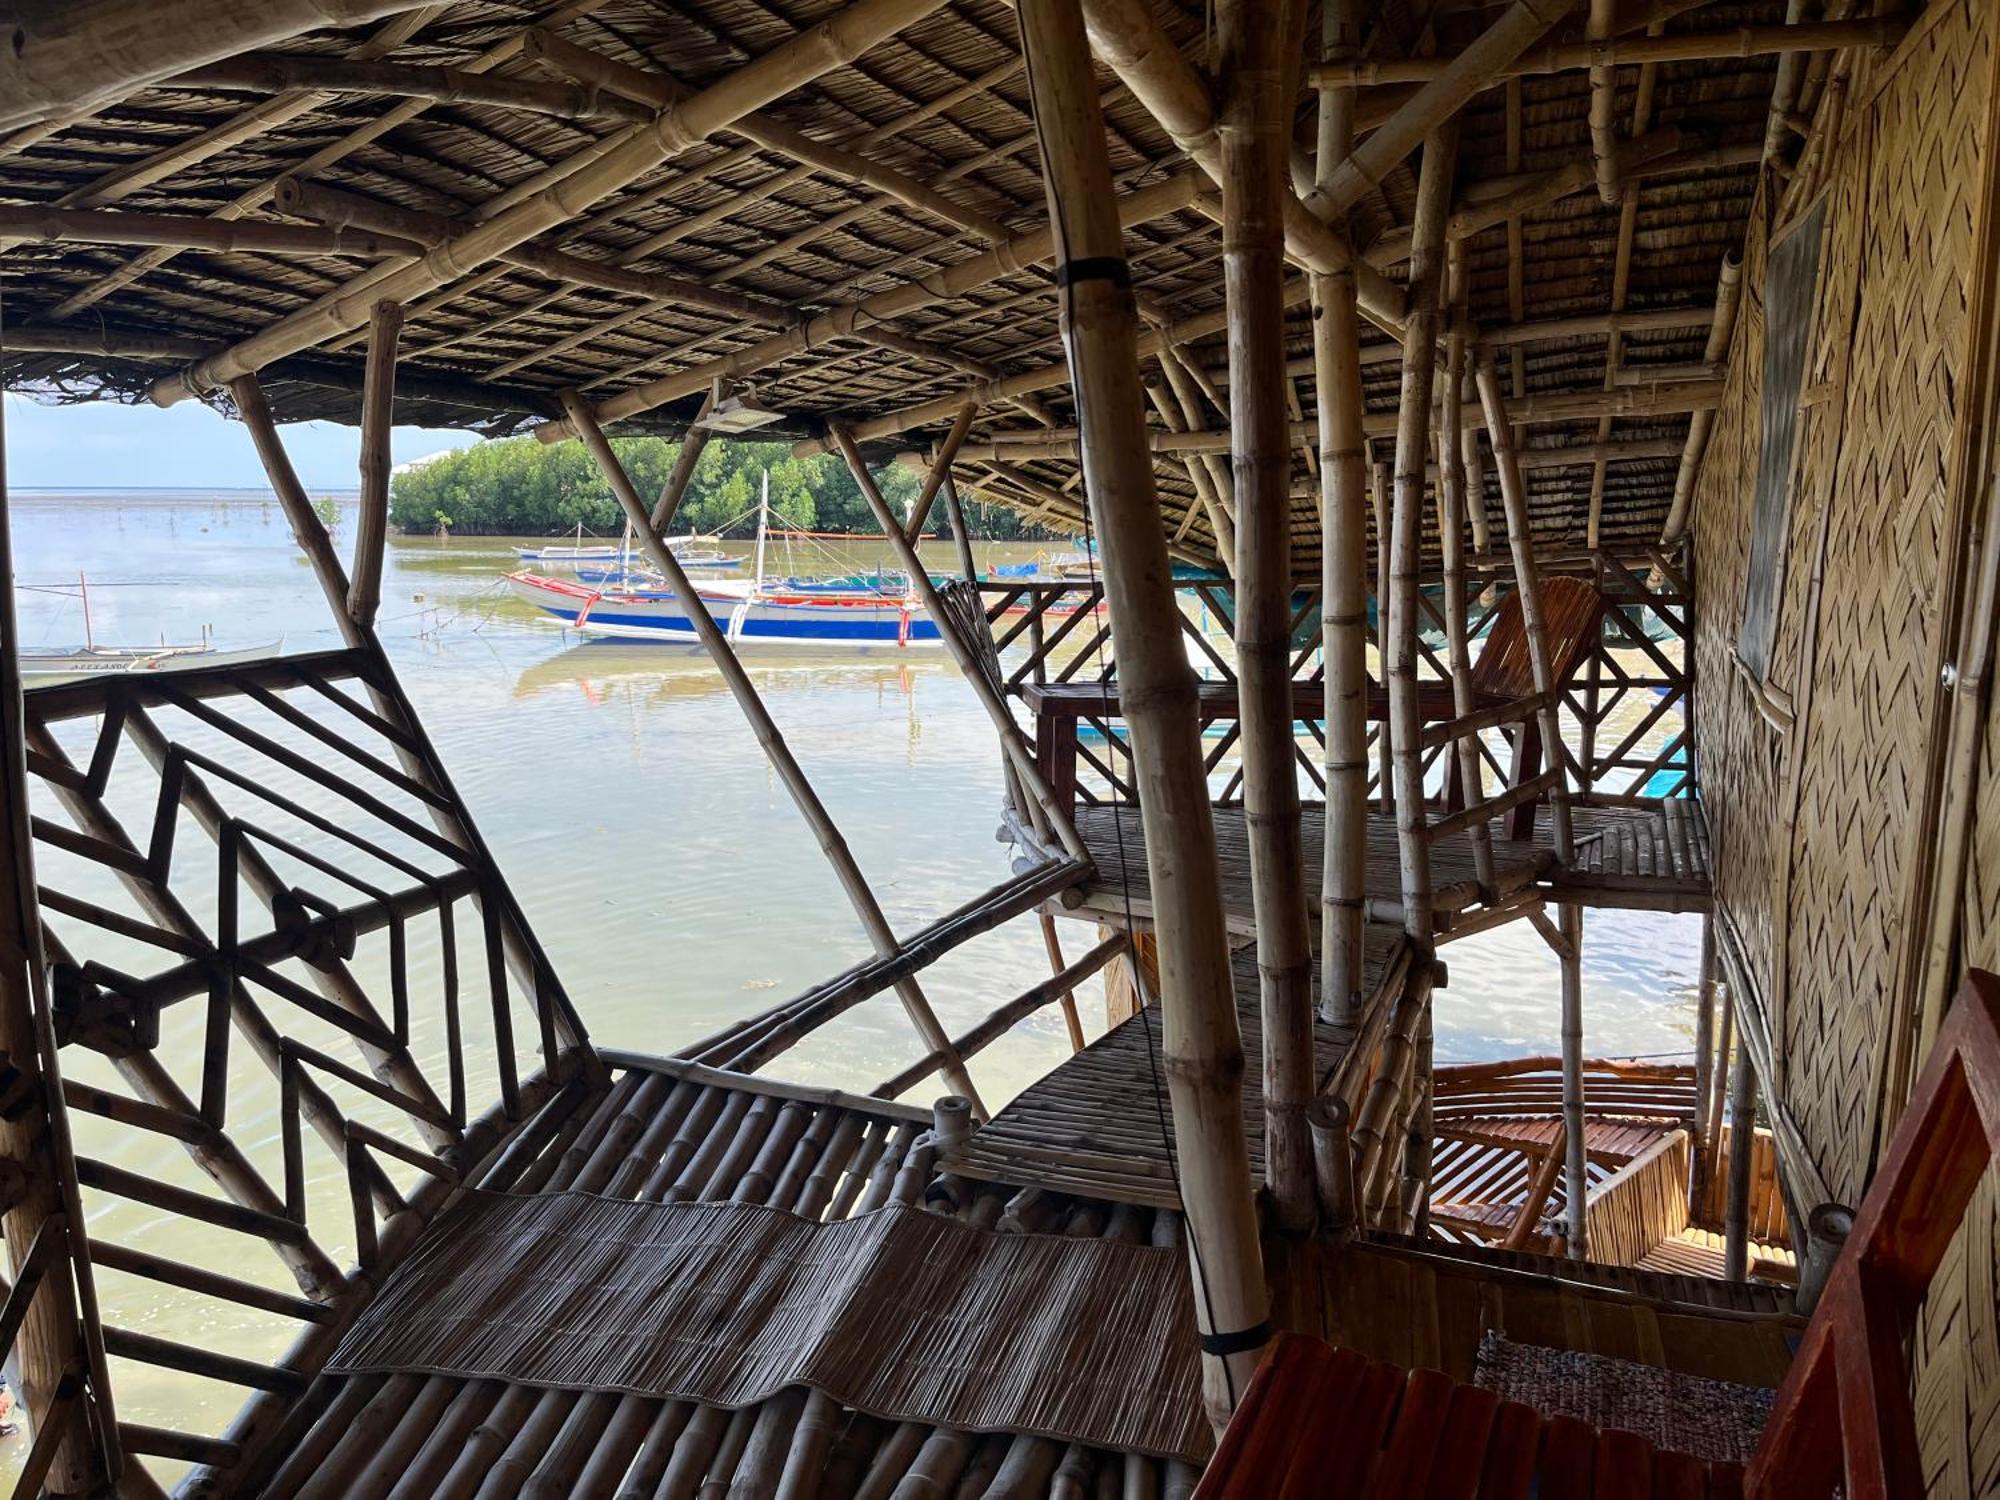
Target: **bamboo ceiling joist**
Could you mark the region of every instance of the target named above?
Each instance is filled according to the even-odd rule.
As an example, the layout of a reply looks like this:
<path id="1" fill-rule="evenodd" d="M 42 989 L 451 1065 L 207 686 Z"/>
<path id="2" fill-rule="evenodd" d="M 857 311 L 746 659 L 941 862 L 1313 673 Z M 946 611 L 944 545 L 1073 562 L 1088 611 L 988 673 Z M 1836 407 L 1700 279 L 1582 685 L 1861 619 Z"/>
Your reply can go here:
<path id="1" fill-rule="evenodd" d="M 258 221 L 246 222 L 173 215 L 29 207 L 0 206 L 0 242 L 160 246 L 228 253 L 306 256 L 333 256 L 375 260 L 416 257 L 426 247 L 414 240 L 363 228 L 309 228 Z"/>
<path id="2" fill-rule="evenodd" d="M 551 115 L 566 119 L 598 119 L 634 122 L 649 119 L 653 110 L 622 95 L 593 88 L 496 77 L 464 69 L 295 56 L 281 53 L 248 53 L 194 69 L 171 80 L 174 84 L 232 92 L 281 93 L 302 90 L 328 94 L 345 93 L 422 99 L 430 103 L 479 105 Z"/>
<path id="3" fill-rule="evenodd" d="M 225 351 L 155 383 L 150 394 L 157 405 L 169 406 L 361 325 L 376 300 L 405 300 L 443 285 L 567 219 L 591 203 L 626 186 L 684 150 L 810 78 L 843 65 L 899 28 L 938 8 L 943 0 L 858 0 L 832 18 L 770 51 L 717 83 L 662 111 L 650 124 L 630 127 L 582 154 L 573 171 L 436 249 L 414 264 L 381 277 L 352 282 Z"/>
<path id="4" fill-rule="evenodd" d="M 799 327 L 722 358 L 643 383 L 596 404 L 592 415 L 602 424 L 618 421 L 705 389 L 714 379 L 737 380 L 826 340 L 851 335 L 856 329 L 959 296 L 983 284 L 1050 259 L 1054 253 L 1052 232 L 1047 225 L 1016 236 L 991 251 L 954 264 L 936 274 L 868 298 L 822 312 Z M 1193 177 L 1183 174 L 1117 201 L 1120 224 L 1128 225 L 1180 211 L 1192 201 Z M 967 399 L 983 404 L 1061 383 L 1060 377 L 1041 384 L 991 391 L 958 393 L 945 398 L 951 416 Z M 545 442 L 569 435 L 566 423 L 536 429 Z M 880 435 L 870 424 L 856 424 L 852 434 L 863 442 Z"/>
<path id="5" fill-rule="evenodd" d="M 9 45 L 0 51 L 0 130 L 33 124 L 49 115 L 76 110 L 195 65 L 277 42 L 326 26 L 347 26 L 424 7 L 428 0 L 24 0 L 10 8 L 7 24 Z"/>
<path id="6" fill-rule="evenodd" d="M 1853 47 L 1891 47 L 1907 32 L 1909 21 L 1896 15 L 1873 18 L 1743 27 L 1652 36 L 1620 37 L 1531 47 L 1494 76 L 1499 80 L 1609 66 L 1745 58 Z M 1414 57 L 1313 65 L 1307 75 L 1315 86 L 1369 87 L 1427 82 L 1441 75 L 1448 63 L 1447 57 Z"/>

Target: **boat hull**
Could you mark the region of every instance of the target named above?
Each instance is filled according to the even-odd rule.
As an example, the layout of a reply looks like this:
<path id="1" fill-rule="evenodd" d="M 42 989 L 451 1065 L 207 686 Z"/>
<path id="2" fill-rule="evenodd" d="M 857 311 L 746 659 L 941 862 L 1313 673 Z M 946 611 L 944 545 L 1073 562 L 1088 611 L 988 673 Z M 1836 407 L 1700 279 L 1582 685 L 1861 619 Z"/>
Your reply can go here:
<path id="1" fill-rule="evenodd" d="M 809 595 L 759 591 L 751 584 L 720 584 L 695 591 L 731 640 L 745 646 L 841 648 L 863 650 L 935 649 L 942 644 L 937 628 L 915 599 Z M 649 641 L 696 640 L 694 625 L 677 596 L 661 589 L 600 590 L 528 573 L 515 573 L 507 579 L 514 594 L 569 627 L 592 637 Z"/>

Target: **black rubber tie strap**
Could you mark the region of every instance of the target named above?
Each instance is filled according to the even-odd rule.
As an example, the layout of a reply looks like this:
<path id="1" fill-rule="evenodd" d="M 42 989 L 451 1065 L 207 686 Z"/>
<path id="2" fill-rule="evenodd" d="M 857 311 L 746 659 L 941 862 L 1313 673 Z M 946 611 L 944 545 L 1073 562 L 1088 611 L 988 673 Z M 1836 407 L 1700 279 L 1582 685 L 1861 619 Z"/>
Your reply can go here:
<path id="1" fill-rule="evenodd" d="M 1272 1337 L 1271 1325 L 1268 1319 L 1248 1328 L 1233 1332 L 1202 1333 L 1199 1337 L 1200 1350 L 1205 1354 L 1218 1357 L 1225 1357 L 1262 1348 Z"/>
<path id="2" fill-rule="evenodd" d="M 1131 281 L 1129 265 L 1123 257 L 1084 257 L 1065 262 L 1056 269 L 1055 278 L 1057 287 L 1066 287 L 1081 281 L 1104 279 L 1112 281 L 1119 288 L 1129 288 Z"/>

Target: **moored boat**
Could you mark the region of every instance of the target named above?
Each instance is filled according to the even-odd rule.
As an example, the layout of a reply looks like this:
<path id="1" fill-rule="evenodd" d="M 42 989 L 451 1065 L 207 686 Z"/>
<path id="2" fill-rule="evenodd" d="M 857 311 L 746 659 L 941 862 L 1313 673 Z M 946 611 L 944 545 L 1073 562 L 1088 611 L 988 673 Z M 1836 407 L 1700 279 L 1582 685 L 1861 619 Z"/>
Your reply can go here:
<path id="1" fill-rule="evenodd" d="M 89 646 L 64 650 L 23 649 L 20 653 L 22 681 L 29 687 L 78 678 L 112 674 L 186 671 L 238 664 L 276 654 L 282 647 L 282 639 L 266 644 L 223 651 L 206 642 L 178 645 L 148 646 Z"/>
<path id="2" fill-rule="evenodd" d="M 853 649 L 921 649 L 941 646 L 939 632 L 913 595 L 802 591 L 743 582 L 718 582 L 695 591 L 732 640 L 745 645 L 842 647 Z M 588 636 L 645 641 L 694 640 L 694 625 L 683 602 L 669 589 L 653 587 L 594 586 L 524 570 L 508 575 L 510 592 L 570 627 Z"/>

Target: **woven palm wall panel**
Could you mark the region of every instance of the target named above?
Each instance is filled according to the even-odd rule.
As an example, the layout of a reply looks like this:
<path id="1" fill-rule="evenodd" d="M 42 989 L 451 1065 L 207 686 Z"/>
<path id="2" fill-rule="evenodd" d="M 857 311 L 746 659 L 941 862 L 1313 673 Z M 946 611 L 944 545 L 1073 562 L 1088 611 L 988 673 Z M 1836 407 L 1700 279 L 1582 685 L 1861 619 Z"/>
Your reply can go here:
<path id="1" fill-rule="evenodd" d="M 1731 379 L 1696 499 L 1703 598 L 1698 731 L 1710 823 L 1716 834 L 1717 889 L 1774 1032 L 1778 1093 L 1831 1197 L 1857 1203 L 1872 1164 L 1892 1029 L 1905 1023 L 1897 980 L 1912 936 L 1905 931 L 1936 655 L 1948 472 L 1964 366 L 1975 212 L 1996 21 L 1986 0 L 1946 0 L 1893 57 L 1863 61 L 1848 81 L 1849 113 L 1825 169 L 1826 220 L 1768 682 L 1791 700 L 1790 728 L 1770 724 L 1733 656 L 1742 615 L 1766 314 L 1762 294 L 1771 236 L 1768 211 L 1756 215 L 1746 246 L 1745 302 L 1731 357 Z M 1933 1496 L 2000 1492 L 2000 1314 L 1995 1305 L 1996 1192 L 1989 1182 L 1935 1286 L 1920 1335 L 1916 1398 Z M 1989 743 L 1967 894 L 1968 961 L 2000 964 L 2000 726 Z"/>

